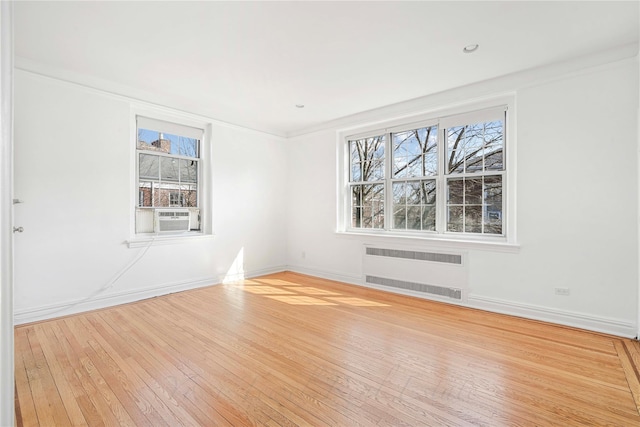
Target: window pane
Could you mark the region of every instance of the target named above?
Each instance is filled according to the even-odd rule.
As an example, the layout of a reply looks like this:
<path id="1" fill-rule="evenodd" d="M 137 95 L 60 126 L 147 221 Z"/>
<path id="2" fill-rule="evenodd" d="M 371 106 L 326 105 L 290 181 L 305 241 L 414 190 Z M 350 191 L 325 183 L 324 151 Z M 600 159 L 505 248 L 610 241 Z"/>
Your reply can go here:
<path id="1" fill-rule="evenodd" d="M 427 127 L 392 134 L 393 144 L 393 153 L 394 161 L 393 176 L 397 178 L 406 177 L 417 177 L 437 174 L 437 126 Z"/>
<path id="2" fill-rule="evenodd" d="M 432 212 L 429 210 L 425 211 L 424 207 L 428 204 L 435 204 L 436 181 L 432 179 L 428 180 L 416 180 L 396 182 L 392 183 L 394 216 L 393 225 L 393 229 L 398 229 L 435 230 L 435 205 Z"/>
<path id="3" fill-rule="evenodd" d="M 484 232 L 490 234 L 502 234 L 502 205 L 489 205 L 485 207 L 484 220 Z"/>
<path id="4" fill-rule="evenodd" d="M 179 163 L 178 159 L 167 157 L 161 157 L 160 159 L 161 181 L 173 181 L 177 182 L 179 179 Z"/>
<path id="5" fill-rule="evenodd" d="M 481 124 L 477 124 L 473 125 L 465 126 L 464 137 L 461 142 L 461 149 L 464 154 L 465 173 L 481 172 L 483 169 L 483 145 L 484 141 L 483 137 L 484 133 L 484 126 Z"/>
<path id="6" fill-rule="evenodd" d="M 362 206 L 362 186 L 360 185 L 354 185 L 352 188 L 352 205 L 355 206 Z"/>
<path id="7" fill-rule="evenodd" d="M 450 152 L 458 150 L 464 138 L 464 134 L 465 128 L 464 126 L 459 126 L 457 127 L 452 127 L 447 130 L 447 148 L 448 152 Z"/>
<path id="8" fill-rule="evenodd" d="M 165 188 L 161 187 L 160 183 L 154 182 L 152 190 L 153 192 L 153 207 L 169 207 L 169 191 Z"/>
<path id="9" fill-rule="evenodd" d="M 374 201 L 373 206 L 373 228 L 384 228 L 384 201 Z"/>
<path id="10" fill-rule="evenodd" d="M 465 206 L 465 224 L 464 231 L 468 233 L 482 233 L 482 206 Z"/>
<path id="11" fill-rule="evenodd" d="M 422 195 L 422 204 L 426 204 L 428 205 L 436 203 L 436 180 L 428 180 L 426 181 L 422 181 L 421 187 Z"/>
<path id="12" fill-rule="evenodd" d="M 421 202 L 421 181 L 410 181 L 407 185 L 407 191 L 408 189 L 407 198 L 407 204 L 415 205 L 419 205 Z"/>
<path id="13" fill-rule="evenodd" d="M 448 173 L 475 173 L 487 170 L 504 170 L 503 145 L 503 121 L 493 121 L 449 128 L 447 132 L 447 155 Z"/>
<path id="14" fill-rule="evenodd" d="M 179 155 L 197 158 L 200 156 L 198 151 L 199 147 L 199 141 L 196 139 L 179 136 L 169 135 L 176 138 L 178 150 L 177 149 Z"/>
<path id="15" fill-rule="evenodd" d="M 373 210 L 372 206 L 364 206 L 362 209 L 362 228 L 373 228 Z"/>
<path id="16" fill-rule="evenodd" d="M 138 128 L 138 136 L 137 147 L 139 150 L 152 151 L 168 154 L 171 150 L 171 141 L 165 137 L 163 133 L 154 130 Z"/>
<path id="17" fill-rule="evenodd" d="M 362 219 L 362 207 L 358 206 L 354 206 L 353 208 L 352 206 L 352 227 L 356 228 L 360 228 L 361 227 Z"/>
<path id="18" fill-rule="evenodd" d="M 482 149 L 480 149 L 479 152 L 474 150 L 472 153 L 466 153 L 465 158 L 465 168 L 466 173 L 471 173 L 482 172 L 483 168 L 483 160 Z"/>
<path id="19" fill-rule="evenodd" d="M 352 211 L 351 209 L 352 217 L 352 227 L 358 228 L 361 227 L 362 215 L 362 185 L 356 185 L 351 187 L 352 199 Z"/>
<path id="20" fill-rule="evenodd" d="M 409 164 L 410 158 L 405 156 L 394 156 L 394 170 L 393 175 L 397 178 L 404 178 L 409 176 Z"/>
<path id="21" fill-rule="evenodd" d="M 447 231 L 454 232 L 463 232 L 463 206 L 450 206 L 447 210 Z"/>
<path id="22" fill-rule="evenodd" d="M 483 178 L 475 178 L 471 179 L 467 178 L 464 179 L 465 197 L 465 204 L 468 205 L 472 204 L 477 205 L 482 204 L 482 186 Z"/>
<path id="23" fill-rule="evenodd" d="M 400 207 L 395 207 L 394 210 L 394 228 L 399 229 L 406 229 L 406 207 L 402 206 Z"/>
<path id="24" fill-rule="evenodd" d="M 448 173 L 452 174 L 455 173 L 464 173 L 464 153 L 461 149 L 456 151 L 452 151 L 448 154 L 447 161 L 449 166 L 448 169 Z"/>
<path id="25" fill-rule="evenodd" d="M 496 121 L 485 123 L 485 132 L 484 136 L 485 148 L 485 170 L 503 170 L 504 166 L 503 153 L 504 132 L 503 121 Z"/>
<path id="26" fill-rule="evenodd" d="M 362 197 L 362 212 L 361 227 L 366 228 L 383 228 L 384 224 L 384 184 L 376 184 L 374 185 L 361 185 Z"/>
<path id="27" fill-rule="evenodd" d="M 425 154 L 423 167 L 424 171 L 423 175 L 436 175 L 437 173 L 438 158 L 435 146 L 434 146 L 433 150 L 431 150 Z"/>
<path id="28" fill-rule="evenodd" d="M 420 206 L 407 206 L 407 229 L 420 230 L 421 228 L 421 220 L 422 214 Z"/>
<path id="29" fill-rule="evenodd" d="M 353 141 L 349 141 L 350 150 L 351 178 L 352 181 L 375 181 L 384 179 L 384 166 L 385 158 L 384 154 L 385 136 L 377 136 Z"/>
<path id="30" fill-rule="evenodd" d="M 502 201 L 502 176 L 488 176 L 484 178 L 484 204 L 496 204 L 501 205 Z"/>
<path id="31" fill-rule="evenodd" d="M 376 181 L 384 179 L 384 160 L 373 160 L 367 165 L 369 169 L 365 169 L 367 178 L 368 181 Z"/>
<path id="32" fill-rule="evenodd" d="M 466 126 L 464 137 L 462 141 L 462 146 L 464 151 L 469 155 L 480 152 L 484 144 L 484 124 L 475 124 Z"/>
<path id="33" fill-rule="evenodd" d="M 447 224 L 447 230 L 470 233 L 502 234 L 502 175 L 471 178 L 447 179 L 449 216 L 453 218 L 454 224 Z M 464 217 L 463 231 L 459 226 L 459 214 Z M 460 194 L 464 189 L 464 206 L 459 206 L 461 198 Z M 463 210 L 456 209 L 452 208 L 460 208 Z"/>
<path id="34" fill-rule="evenodd" d="M 183 183 L 197 183 L 197 160 L 186 160 L 182 159 L 180 162 L 180 181 Z"/>
<path id="35" fill-rule="evenodd" d="M 143 154 L 139 154 L 139 177 L 142 178 L 158 180 L 159 178 L 159 156 Z"/>
<path id="36" fill-rule="evenodd" d="M 166 133 L 159 132 L 151 129 L 138 128 L 138 139 L 137 146 L 138 150 L 161 152 L 161 153 L 170 154 L 199 158 L 199 145 L 200 141 L 197 139 Z"/>
<path id="37" fill-rule="evenodd" d="M 180 186 L 181 200 L 181 206 L 188 207 L 197 207 L 197 184 L 184 184 Z"/>
<path id="38" fill-rule="evenodd" d="M 463 204 L 464 200 L 463 196 L 464 192 L 463 193 L 464 187 L 464 183 L 463 179 L 448 179 L 447 182 L 447 204 Z"/>
<path id="39" fill-rule="evenodd" d="M 423 223 L 422 229 L 425 230 L 435 231 L 436 221 L 436 206 L 422 206 L 422 225 Z"/>
<path id="40" fill-rule="evenodd" d="M 170 192 L 169 193 L 169 205 L 172 207 L 182 207 L 183 205 L 184 199 L 182 194 L 178 191 L 172 191 Z"/>
<path id="41" fill-rule="evenodd" d="M 351 169 L 351 180 L 352 182 L 361 181 L 362 177 L 362 164 L 359 162 L 352 164 Z"/>
<path id="42" fill-rule="evenodd" d="M 393 204 L 406 204 L 406 182 L 396 182 L 392 184 L 393 200 Z"/>
<path id="43" fill-rule="evenodd" d="M 138 202 L 138 206 L 143 207 L 152 207 L 152 186 L 151 182 L 140 181 L 139 183 Z"/>

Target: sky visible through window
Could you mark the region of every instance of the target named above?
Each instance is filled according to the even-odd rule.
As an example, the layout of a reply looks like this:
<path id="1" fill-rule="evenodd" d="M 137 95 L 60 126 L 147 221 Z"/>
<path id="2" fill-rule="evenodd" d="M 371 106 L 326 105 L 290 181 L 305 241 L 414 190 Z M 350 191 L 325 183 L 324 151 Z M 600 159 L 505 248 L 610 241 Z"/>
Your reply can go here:
<path id="1" fill-rule="evenodd" d="M 162 133 L 162 138 L 171 141 L 169 154 L 179 155 L 193 157 L 198 157 L 198 141 L 197 139 L 166 133 Z M 159 139 L 160 132 L 153 130 L 138 128 L 138 141 L 150 144 Z"/>

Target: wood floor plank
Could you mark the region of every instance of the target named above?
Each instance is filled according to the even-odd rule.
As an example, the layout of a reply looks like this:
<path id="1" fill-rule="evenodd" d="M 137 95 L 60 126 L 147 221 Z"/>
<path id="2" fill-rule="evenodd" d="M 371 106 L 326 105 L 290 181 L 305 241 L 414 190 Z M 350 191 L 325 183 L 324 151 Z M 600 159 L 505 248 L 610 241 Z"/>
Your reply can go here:
<path id="1" fill-rule="evenodd" d="M 25 426 L 75 425 L 328 426 L 434 425 L 443 426 L 521 426 L 640 425 L 640 346 L 636 341 L 399 295 L 288 272 L 227 284 L 208 287 L 16 328 L 16 422 Z"/>
<path id="2" fill-rule="evenodd" d="M 640 412 L 640 353 L 634 343 L 629 340 L 616 340 L 614 343 L 618 352 L 621 364 L 626 374 L 627 381 L 635 402 L 639 414 Z"/>
<path id="3" fill-rule="evenodd" d="M 28 369 L 29 381 L 32 388 L 33 395 L 38 397 L 33 399 L 37 402 L 36 409 L 38 413 L 38 418 L 41 424 L 60 425 L 71 425 L 70 421 L 55 383 L 49 366 L 43 353 L 41 344 L 36 335 L 37 325 L 29 328 L 27 335 L 31 349 L 32 364 L 31 365 L 32 369 Z M 46 404 L 40 404 L 40 402 L 46 402 Z"/>
<path id="4" fill-rule="evenodd" d="M 115 333 L 110 333 L 107 324 L 101 323 L 99 314 L 87 315 L 86 320 L 98 334 L 93 334 L 96 340 L 96 350 L 100 349 L 113 358 L 113 362 L 119 367 L 130 381 L 134 379 L 138 382 L 138 394 L 146 399 L 148 403 L 143 412 L 149 416 L 155 411 L 159 414 L 167 425 L 195 425 L 205 422 L 211 422 L 214 420 L 199 418 L 200 422 L 193 418 L 191 414 L 182 408 L 174 396 L 175 391 L 170 388 L 166 388 L 151 377 L 138 362 L 136 358 L 130 356 L 129 352 L 124 349 L 130 345 L 124 340 L 119 340 Z M 192 412 L 199 412 L 196 407 L 191 407 Z M 129 387 L 133 386 L 133 382 Z"/>
<path id="5" fill-rule="evenodd" d="M 56 353 L 53 348 L 56 341 L 49 340 L 45 331 L 46 325 L 34 325 L 34 332 L 41 346 L 43 353 L 47 362 L 54 381 L 57 385 L 57 389 L 59 393 L 67 415 L 69 417 L 70 425 L 77 426 L 84 426 L 88 425 L 83 413 L 76 398 L 77 392 L 73 384 L 67 380 L 67 376 L 66 367 L 60 353 Z"/>
<path id="6" fill-rule="evenodd" d="M 157 383 L 166 390 L 171 390 L 171 396 L 182 394 L 185 398 L 182 403 L 192 416 L 197 418 L 199 425 L 243 425 L 247 424 L 242 418 L 238 418 L 223 411 L 217 411 L 210 404 L 216 400 L 217 394 L 209 394 L 201 388 L 196 379 L 180 370 L 179 364 L 172 364 L 165 356 L 164 350 L 158 347 L 156 340 L 152 340 L 148 333 L 142 328 L 127 328 L 123 318 L 116 311 L 115 316 L 108 316 L 103 313 L 99 313 L 103 320 L 117 333 L 126 338 L 131 349 L 135 351 L 135 364 L 145 370 L 142 374 L 147 384 Z M 127 358 L 127 363 L 133 363 L 134 356 Z M 215 406 L 220 406 L 219 401 Z"/>
<path id="7" fill-rule="evenodd" d="M 83 343 L 82 336 L 77 336 L 75 326 L 78 322 L 79 317 L 67 317 L 58 322 L 60 329 L 70 346 L 69 360 L 75 360 L 74 367 L 76 375 L 80 380 L 87 393 L 91 401 L 104 419 L 106 420 L 105 424 L 111 425 L 132 426 L 136 425 L 134 421 L 119 401 L 91 360 L 89 346 Z"/>
<path id="8" fill-rule="evenodd" d="M 35 426 L 39 425 L 37 414 L 27 373 L 27 367 L 29 360 L 30 349 L 27 334 L 27 328 L 16 330 L 15 349 L 15 370 L 16 394 L 19 404 L 18 424 L 27 427 Z M 27 357 L 27 363 L 23 360 Z"/>

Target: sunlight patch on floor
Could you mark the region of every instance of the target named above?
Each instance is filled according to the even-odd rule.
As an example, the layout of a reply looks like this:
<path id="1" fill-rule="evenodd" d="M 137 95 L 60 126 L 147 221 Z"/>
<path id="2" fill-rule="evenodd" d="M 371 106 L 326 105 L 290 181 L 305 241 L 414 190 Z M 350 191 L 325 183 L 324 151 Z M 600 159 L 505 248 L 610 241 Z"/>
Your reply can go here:
<path id="1" fill-rule="evenodd" d="M 369 306 L 381 307 L 384 306 L 389 306 L 389 304 L 380 303 L 373 301 L 368 300 L 354 297 L 328 297 L 327 299 L 332 301 L 354 306 L 362 306 L 360 307 Z"/>
<path id="2" fill-rule="evenodd" d="M 363 298 L 351 297 L 345 297 L 342 293 L 331 290 L 308 286 L 302 284 L 280 279 L 262 278 L 252 280 L 248 279 L 233 284 L 238 290 L 242 290 L 252 294 L 259 295 L 291 305 L 330 306 L 342 305 L 356 307 L 382 307 L 391 306 L 388 304 L 374 301 Z"/>
<path id="3" fill-rule="evenodd" d="M 277 279 L 273 279 L 263 278 L 259 280 L 261 283 L 265 283 L 269 285 L 276 286 L 293 286 L 297 287 L 300 286 L 298 283 L 286 281 L 287 280 Z"/>
<path id="4" fill-rule="evenodd" d="M 285 289 L 271 287 L 271 286 L 258 285 L 256 286 L 244 286 L 243 289 L 244 290 L 251 293 L 265 295 L 283 294 L 287 294 L 291 295 L 296 294 Z"/>
<path id="5" fill-rule="evenodd" d="M 342 295 L 339 293 L 335 292 L 321 289 L 312 287 L 304 287 L 300 286 L 300 287 L 290 289 L 290 290 L 301 293 L 311 295 Z"/>
<path id="6" fill-rule="evenodd" d="M 334 306 L 339 304 L 331 302 L 322 299 L 305 296 L 283 296 L 269 295 L 265 295 L 266 297 L 293 305 L 303 305 L 326 306 Z"/>

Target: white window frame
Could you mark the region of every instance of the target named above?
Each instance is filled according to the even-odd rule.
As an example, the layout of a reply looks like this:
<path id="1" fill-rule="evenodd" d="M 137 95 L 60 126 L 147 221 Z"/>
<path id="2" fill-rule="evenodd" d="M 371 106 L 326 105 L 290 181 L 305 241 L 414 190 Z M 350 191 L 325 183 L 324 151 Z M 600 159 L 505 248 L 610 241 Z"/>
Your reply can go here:
<path id="1" fill-rule="evenodd" d="M 156 108 L 132 106 L 130 116 L 130 163 L 131 177 L 130 186 L 131 190 L 130 197 L 130 239 L 126 241 L 130 248 L 147 246 L 152 241 L 154 245 L 179 243 L 195 239 L 211 238 L 213 236 L 212 201 L 212 149 L 211 145 L 212 123 L 204 117 L 184 113 L 161 107 Z M 159 235 L 155 233 L 136 233 L 136 211 L 139 207 L 139 180 L 137 140 L 137 116 L 152 120 L 168 123 L 174 123 L 179 125 L 203 130 L 202 138 L 200 142 L 200 155 L 198 161 L 198 176 L 197 180 L 198 190 L 198 207 L 200 214 L 200 230 L 187 232 L 176 235 Z"/>
<path id="2" fill-rule="evenodd" d="M 337 223 L 336 232 L 344 235 L 381 237 L 386 238 L 416 239 L 437 243 L 441 242 L 463 247 L 477 247 L 482 248 L 517 247 L 516 224 L 516 168 L 515 95 L 506 95 L 472 103 L 443 109 L 348 129 L 342 129 L 337 132 L 337 152 L 338 162 Z M 446 180 L 452 176 L 445 174 L 446 140 L 445 129 L 454 125 L 471 124 L 473 120 L 482 121 L 490 115 L 501 109 L 507 110 L 504 125 L 504 135 L 505 143 L 503 149 L 504 172 L 501 172 L 503 189 L 503 235 L 472 233 L 446 232 Z M 438 125 L 438 173 L 436 177 L 437 192 L 436 231 L 418 230 L 401 230 L 392 228 L 393 218 L 391 184 L 395 179 L 391 177 L 392 167 L 392 148 L 391 133 L 420 128 L 434 125 Z M 356 228 L 351 227 L 350 157 L 348 140 L 387 134 L 385 152 L 386 167 L 385 172 L 385 225 L 384 229 Z M 424 179 L 432 179 L 428 176 Z"/>

